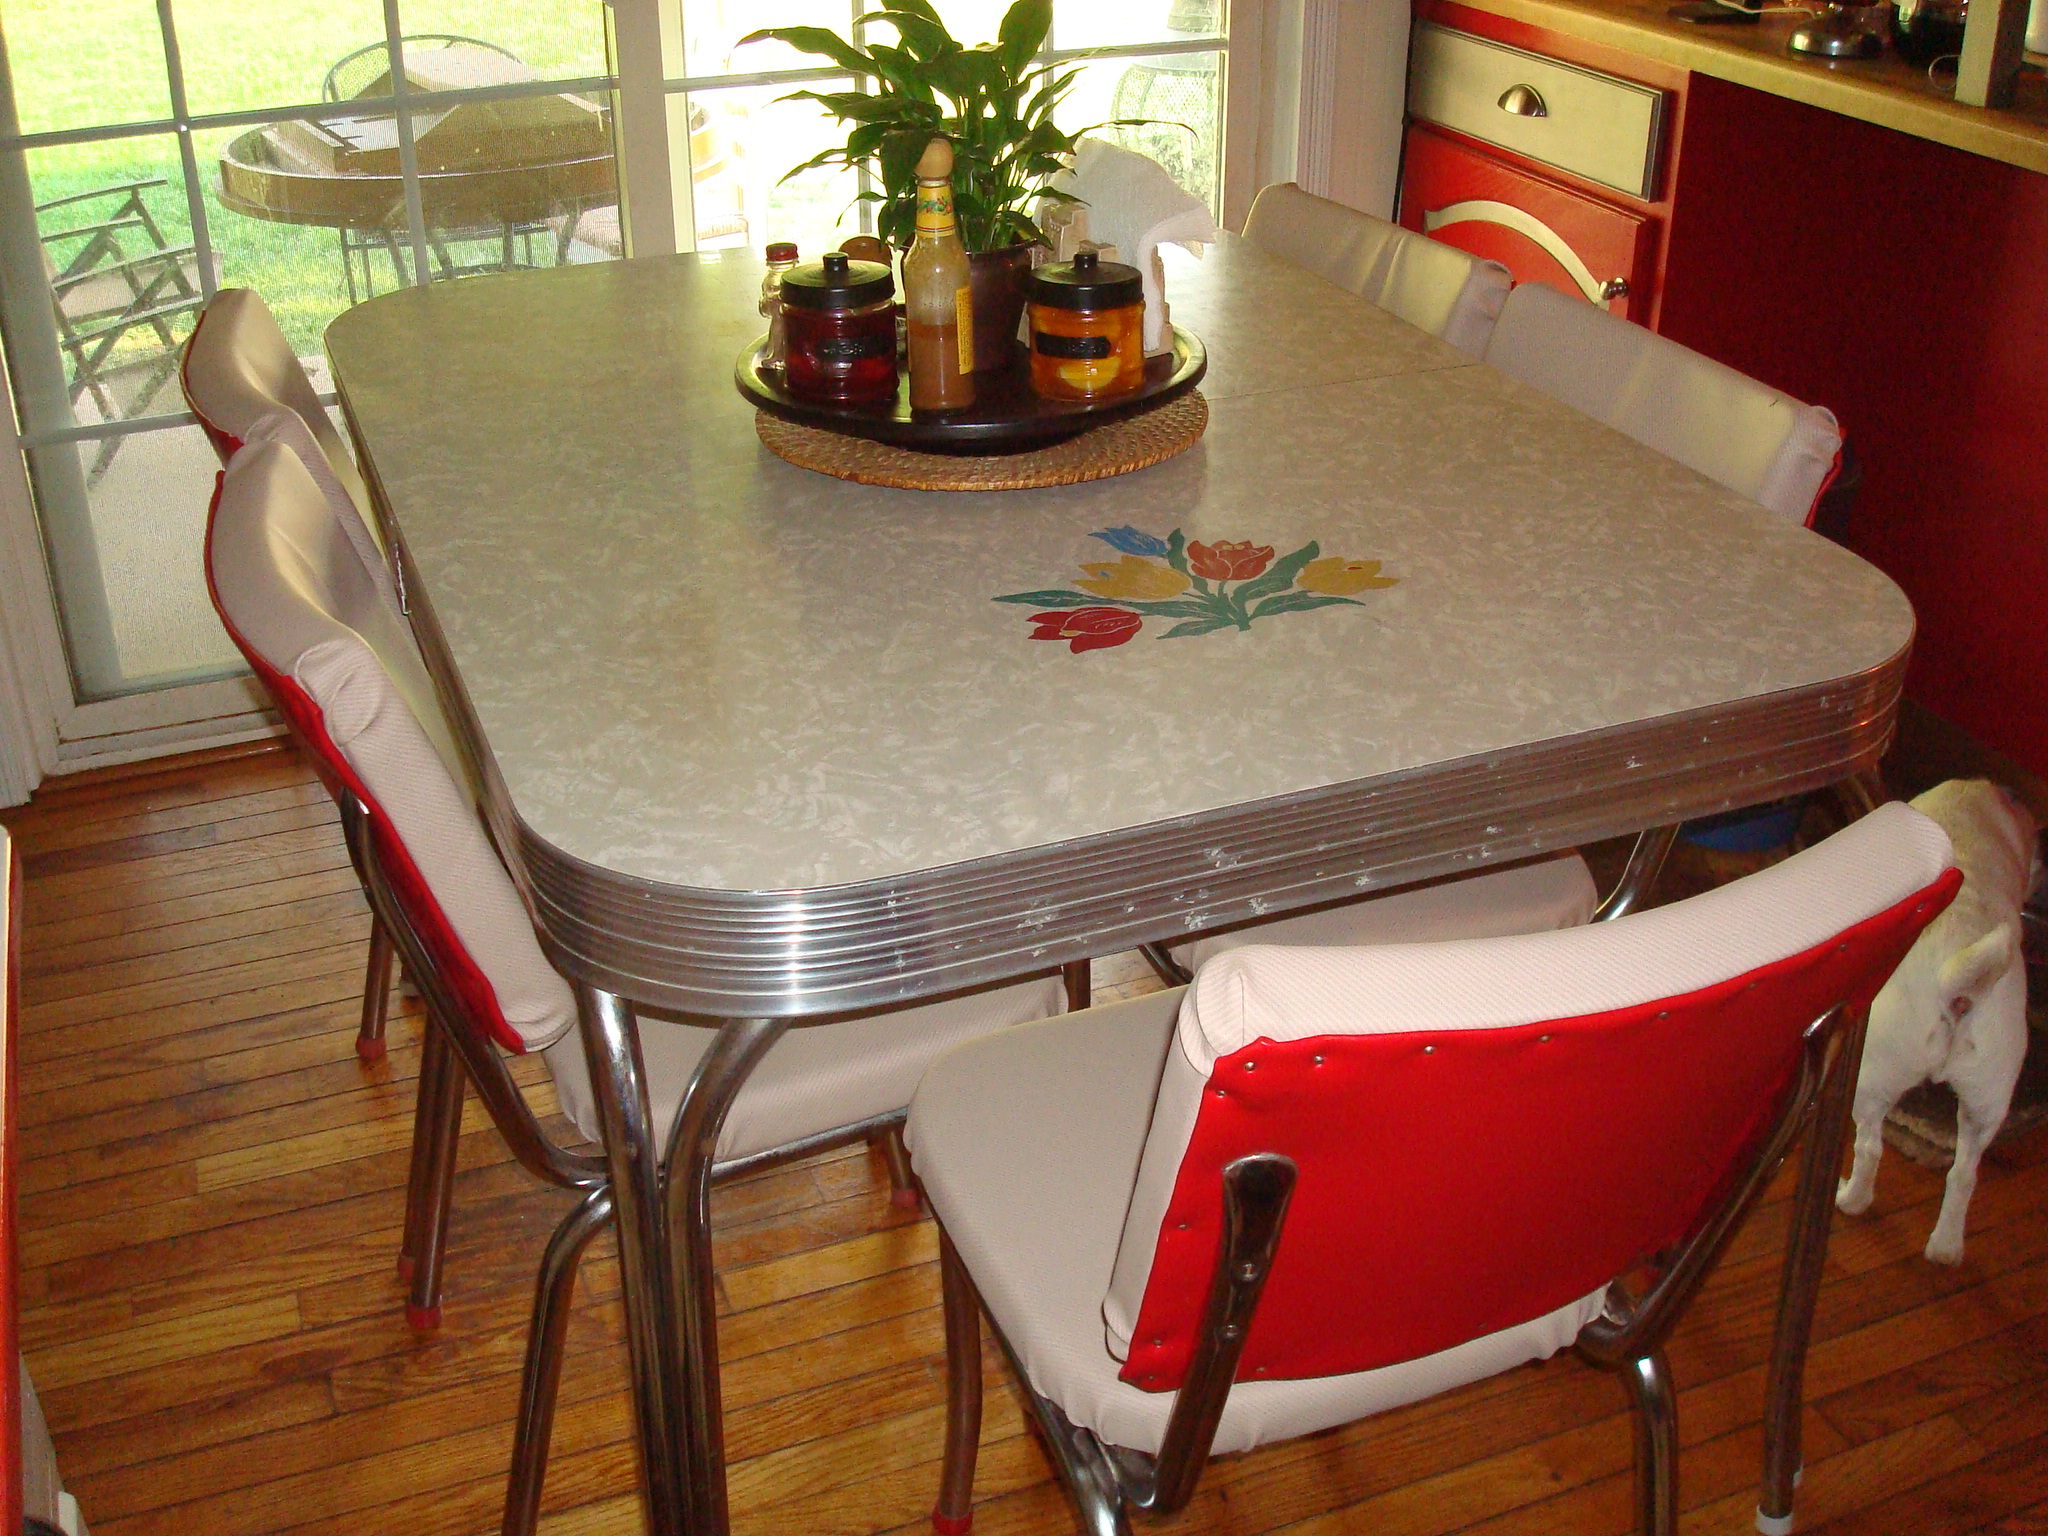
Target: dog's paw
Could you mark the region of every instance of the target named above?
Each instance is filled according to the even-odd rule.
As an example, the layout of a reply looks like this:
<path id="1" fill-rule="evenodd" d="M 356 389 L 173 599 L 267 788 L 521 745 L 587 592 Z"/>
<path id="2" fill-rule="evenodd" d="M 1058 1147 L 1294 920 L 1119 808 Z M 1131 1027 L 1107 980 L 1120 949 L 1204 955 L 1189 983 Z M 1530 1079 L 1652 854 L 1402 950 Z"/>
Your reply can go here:
<path id="1" fill-rule="evenodd" d="M 1844 1214 L 1859 1215 L 1868 1210 L 1874 1198 L 1874 1182 L 1860 1186 L 1852 1176 L 1840 1181 L 1835 1199 L 1836 1208 Z"/>
<path id="2" fill-rule="evenodd" d="M 1960 1236 L 1948 1237 L 1938 1232 L 1929 1240 L 1923 1253 L 1929 1261 L 1950 1266 L 1960 1265 L 1964 1255 L 1964 1243 Z"/>

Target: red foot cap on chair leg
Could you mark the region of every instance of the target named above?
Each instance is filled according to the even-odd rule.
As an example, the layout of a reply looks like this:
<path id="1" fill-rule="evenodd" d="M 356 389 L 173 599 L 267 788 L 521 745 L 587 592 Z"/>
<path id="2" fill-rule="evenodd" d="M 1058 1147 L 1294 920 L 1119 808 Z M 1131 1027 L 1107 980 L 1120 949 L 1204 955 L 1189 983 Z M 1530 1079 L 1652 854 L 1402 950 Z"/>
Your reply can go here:
<path id="1" fill-rule="evenodd" d="M 406 1310 L 406 1319 L 408 1327 L 415 1332 L 431 1332 L 437 1330 L 441 1323 L 441 1308 L 439 1304 L 429 1307 L 419 1307 L 408 1303 Z"/>
<path id="2" fill-rule="evenodd" d="M 356 1045 L 356 1051 L 360 1059 L 367 1062 L 381 1060 L 386 1056 L 387 1050 L 386 1041 L 382 1038 L 365 1038 L 359 1036 Z"/>
<path id="3" fill-rule="evenodd" d="M 917 1209 L 920 1205 L 920 1195 L 916 1187 L 891 1190 L 890 1200 L 893 1206 L 906 1209 Z"/>
<path id="4" fill-rule="evenodd" d="M 956 1517 L 946 1515 L 935 1509 L 931 1517 L 932 1530 L 939 1536 L 967 1536 L 971 1530 L 973 1518 L 971 1510 L 967 1513 Z"/>
<path id="5" fill-rule="evenodd" d="M 409 1283 L 414 1273 L 415 1261 L 411 1255 L 401 1253 L 396 1260 L 396 1272 L 401 1281 Z"/>

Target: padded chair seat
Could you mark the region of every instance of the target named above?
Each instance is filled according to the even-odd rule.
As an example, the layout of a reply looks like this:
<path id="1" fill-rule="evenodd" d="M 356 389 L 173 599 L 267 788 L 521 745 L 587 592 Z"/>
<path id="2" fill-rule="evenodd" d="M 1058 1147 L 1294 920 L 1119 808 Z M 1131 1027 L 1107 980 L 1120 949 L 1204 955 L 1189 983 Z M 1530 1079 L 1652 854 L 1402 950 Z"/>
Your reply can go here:
<path id="1" fill-rule="evenodd" d="M 1391 891 L 1339 906 L 1211 935 L 1168 948 L 1172 958 L 1192 973 L 1213 956 L 1247 944 L 1324 947 L 1498 937 L 1575 927 L 1589 921 L 1598 901 L 1597 887 L 1583 859 L 1574 852 L 1416 887 Z"/>
<path id="2" fill-rule="evenodd" d="M 1060 977 L 1054 976 L 825 1027 L 790 1027 L 744 1084 L 722 1128 L 716 1157 L 721 1162 L 742 1158 L 893 1112 L 908 1104 L 928 1061 L 935 1052 L 1062 1011 L 1065 993 Z M 679 1112 L 682 1096 L 716 1030 L 641 1010 L 640 1031 L 653 1120 L 665 1137 Z M 598 1119 L 579 1032 L 573 1031 L 543 1051 L 564 1112 L 588 1139 L 600 1140 Z"/>
<path id="3" fill-rule="evenodd" d="M 1155 1094 L 1185 989 L 1021 1026 L 934 1061 L 914 1099 L 905 1136 L 929 1200 L 1034 1388 L 1108 1443 L 1156 1452 L 1176 1394 L 1144 1392 L 1117 1379 L 1122 1363 L 1109 1353 L 1102 1311 L 1146 1139 Z M 1228 1397 L 1213 1449 L 1228 1452 L 1320 1430 L 1434 1395 L 1565 1348 L 1600 1307 L 1602 1291 L 1538 1319 L 1421 1359 L 1356 1374 L 1295 1381 L 1239 1382 Z"/>

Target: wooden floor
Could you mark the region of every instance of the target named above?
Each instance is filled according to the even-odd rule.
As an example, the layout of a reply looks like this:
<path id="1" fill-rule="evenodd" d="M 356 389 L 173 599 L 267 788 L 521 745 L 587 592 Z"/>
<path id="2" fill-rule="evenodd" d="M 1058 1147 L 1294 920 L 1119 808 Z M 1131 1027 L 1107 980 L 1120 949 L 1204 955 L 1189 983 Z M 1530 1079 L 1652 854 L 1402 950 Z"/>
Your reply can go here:
<path id="1" fill-rule="evenodd" d="M 474 1104 L 466 1123 L 444 1326 L 430 1339 L 407 1333 L 394 1269 L 420 1020 L 396 1018 L 388 1060 L 364 1067 L 351 1050 L 367 921 L 327 801 L 293 755 L 275 751 L 55 786 L 6 821 L 19 833 L 28 876 L 22 1064 L 24 1339 L 67 1475 L 96 1536 L 232 1536 L 278 1532 L 468 1536 L 494 1530 L 533 1265 L 563 1202 L 519 1172 Z M 1981 1176 L 1964 1266 L 1946 1270 L 1920 1258 L 1940 1191 L 1937 1176 L 1888 1158 L 1874 1215 L 1837 1224 L 1811 1368 L 1802 1530 L 1852 1533 L 2048 1532 L 2048 1135 L 2038 1132 L 1996 1150 Z M 879 1163 L 856 1150 L 754 1178 L 717 1196 L 732 1502 L 740 1533 L 920 1532 L 935 1489 L 943 1401 L 933 1227 L 891 1206 Z M 1630 1430 L 1620 1386 L 1568 1355 L 1379 1420 L 1215 1464 L 1172 1532 L 1621 1533 L 1629 1520 Z M 1785 1212 L 1781 1179 L 1676 1339 L 1687 1532 L 1747 1532 L 1754 1499 L 1762 1373 Z M 601 1239 L 579 1296 L 546 1503 L 550 1536 L 638 1531 L 615 1262 Z M 1078 1530 L 1007 1389 L 991 1391 L 977 1494 L 983 1536 Z"/>

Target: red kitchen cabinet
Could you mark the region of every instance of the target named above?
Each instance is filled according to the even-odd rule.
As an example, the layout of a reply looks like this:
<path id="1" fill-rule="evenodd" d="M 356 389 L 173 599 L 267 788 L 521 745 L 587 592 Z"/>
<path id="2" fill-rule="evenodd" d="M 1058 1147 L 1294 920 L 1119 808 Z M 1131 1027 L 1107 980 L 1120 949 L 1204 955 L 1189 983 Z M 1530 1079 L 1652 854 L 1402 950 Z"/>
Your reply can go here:
<path id="1" fill-rule="evenodd" d="M 1516 282 L 1537 281 L 1606 305 L 1616 313 L 1646 322 L 1654 302 L 1658 225 L 1649 215 L 1588 196 L 1417 124 L 1407 129 L 1399 217 L 1404 226 L 1505 265 Z"/>

